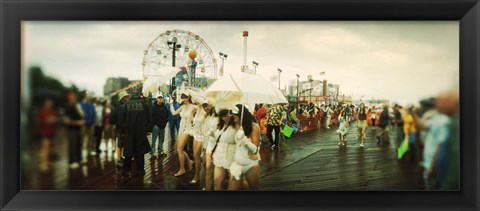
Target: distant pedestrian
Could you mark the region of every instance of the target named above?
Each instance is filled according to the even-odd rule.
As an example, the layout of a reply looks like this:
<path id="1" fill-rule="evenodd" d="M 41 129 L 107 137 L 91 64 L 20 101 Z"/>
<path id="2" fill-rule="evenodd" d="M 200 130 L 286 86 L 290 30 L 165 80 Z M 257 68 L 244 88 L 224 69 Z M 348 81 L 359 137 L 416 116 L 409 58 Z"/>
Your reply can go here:
<path id="1" fill-rule="evenodd" d="M 85 124 L 83 128 L 83 138 L 88 140 L 87 141 L 87 152 L 91 155 L 95 155 L 96 153 L 96 141 L 94 137 L 94 127 L 96 116 L 96 112 L 95 107 L 93 103 L 91 94 L 87 92 L 86 91 L 84 99 L 81 104 L 81 106 L 85 115 Z"/>
<path id="2" fill-rule="evenodd" d="M 326 118 L 325 125 L 326 129 L 330 129 L 331 118 L 332 116 L 333 110 L 329 107 L 331 106 L 327 106 L 325 109 Z"/>
<path id="3" fill-rule="evenodd" d="M 374 130 L 376 129 L 375 124 L 376 126 L 377 113 L 375 107 L 372 107 L 374 108 L 370 109 L 370 116 L 372 124 L 372 129 Z"/>
<path id="4" fill-rule="evenodd" d="M 57 112 L 54 111 L 53 106 L 53 100 L 50 98 L 46 98 L 43 103 L 43 106 L 38 110 L 38 114 L 40 125 L 40 137 L 41 145 L 40 152 L 39 156 L 40 166 L 39 165 L 41 171 L 47 171 L 49 168 L 48 161 L 48 157 L 50 153 L 50 148 L 56 134 L 56 124 L 58 123 L 59 119 Z"/>
<path id="5" fill-rule="evenodd" d="M 256 113 L 256 117 L 258 121 L 259 122 L 260 122 L 262 115 L 263 113 L 264 115 L 264 113 L 268 115 L 268 113 L 267 109 L 266 109 L 264 104 L 259 104 L 259 108 L 257 112 Z M 268 116 L 267 117 L 268 119 Z"/>
<path id="6" fill-rule="evenodd" d="M 102 112 L 103 114 L 104 135 L 105 145 L 105 152 L 109 151 L 108 150 L 109 141 L 111 140 L 111 147 L 113 152 L 115 152 L 116 146 L 116 140 L 115 142 L 116 136 L 116 127 L 113 121 L 114 110 L 113 108 L 110 100 L 106 100 L 104 108 Z"/>
<path id="7" fill-rule="evenodd" d="M 96 98 L 95 101 L 95 111 L 96 115 L 94 127 L 94 133 L 95 141 L 94 150 L 92 151 L 92 155 L 98 154 L 102 151 L 100 151 L 100 146 L 103 134 L 104 122 L 102 121 L 103 119 L 103 114 L 104 106 L 103 106 L 100 98 Z"/>
<path id="8" fill-rule="evenodd" d="M 396 148 L 398 148 L 403 140 L 404 139 L 403 124 L 403 119 L 402 114 L 399 110 L 403 108 L 400 105 L 396 104 L 393 109 L 394 110 L 394 114 L 393 125 L 395 126 L 396 134 Z"/>
<path id="9" fill-rule="evenodd" d="M 346 137 L 348 132 L 348 128 L 347 115 L 345 110 L 342 110 L 339 116 L 338 115 L 338 120 L 340 124 L 339 128 L 337 131 L 337 132 L 339 135 L 339 141 L 338 146 L 346 146 Z"/>
<path id="10" fill-rule="evenodd" d="M 358 137 L 359 137 L 361 141 L 360 146 L 362 148 L 364 147 L 365 131 L 365 130 L 367 126 L 367 114 L 366 109 L 364 103 L 361 103 L 357 113 L 357 119 Z"/>
<path id="11" fill-rule="evenodd" d="M 414 113 L 414 108 L 415 107 L 411 106 L 408 108 L 408 112 L 407 114 L 403 120 L 404 124 L 404 133 L 407 138 L 408 136 L 409 144 L 409 159 L 412 163 L 416 161 L 416 149 L 415 151 L 416 135 L 417 131 L 413 117 Z"/>
<path id="12" fill-rule="evenodd" d="M 267 140 L 267 136 L 266 138 L 267 132 L 267 117 L 266 113 L 263 113 L 260 122 L 261 138 L 260 140 L 263 141 Z"/>
<path id="13" fill-rule="evenodd" d="M 67 92 L 67 104 L 64 122 L 67 127 L 67 136 L 68 140 L 69 166 L 72 169 L 78 169 L 82 160 L 82 153 L 81 155 L 83 139 L 82 138 L 82 128 L 85 123 L 84 118 L 84 114 L 83 110 L 81 106 L 77 101 L 77 95 L 73 92 Z"/>
<path id="14" fill-rule="evenodd" d="M 390 118 L 388 109 L 388 105 L 384 105 L 384 107 L 381 113 L 378 125 L 380 129 L 380 131 L 377 135 L 377 138 L 378 140 L 377 144 L 388 144 L 388 137 L 389 137 L 387 128 L 390 121 Z"/>

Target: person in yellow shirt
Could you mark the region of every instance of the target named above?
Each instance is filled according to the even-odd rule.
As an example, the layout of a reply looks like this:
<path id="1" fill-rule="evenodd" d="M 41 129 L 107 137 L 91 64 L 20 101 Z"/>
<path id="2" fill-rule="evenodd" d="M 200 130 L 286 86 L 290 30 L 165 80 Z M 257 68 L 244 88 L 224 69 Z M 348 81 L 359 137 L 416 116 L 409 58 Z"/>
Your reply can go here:
<path id="1" fill-rule="evenodd" d="M 407 114 L 403 120 L 404 125 L 403 126 L 404 133 L 406 138 L 408 135 L 409 147 L 409 160 L 413 163 L 416 159 L 415 145 L 416 139 L 416 131 L 417 133 L 413 116 L 414 109 L 413 105 L 408 108 L 408 112 Z"/>

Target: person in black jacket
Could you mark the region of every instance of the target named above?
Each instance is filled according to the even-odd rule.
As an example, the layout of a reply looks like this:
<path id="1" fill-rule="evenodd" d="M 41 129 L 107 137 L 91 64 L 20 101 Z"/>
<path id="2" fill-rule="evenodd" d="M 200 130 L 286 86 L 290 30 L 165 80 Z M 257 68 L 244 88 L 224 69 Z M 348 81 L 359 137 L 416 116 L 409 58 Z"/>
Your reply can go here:
<path id="1" fill-rule="evenodd" d="M 388 134 L 386 130 L 387 127 L 390 121 L 390 118 L 388 109 L 388 105 L 385 105 L 379 119 L 378 125 L 381 129 L 380 133 L 377 136 L 377 140 L 378 140 L 377 144 L 388 144 Z"/>
<path id="2" fill-rule="evenodd" d="M 124 156 L 123 173 L 124 176 L 128 176 L 130 172 L 132 161 L 132 157 L 135 157 L 136 164 L 137 175 L 142 176 L 145 174 L 144 163 L 144 155 L 150 151 L 150 146 L 147 138 L 147 134 L 152 122 L 149 108 L 144 99 L 139 96 L 135 96 L 125 104 L 119 116 L 118 122 L 121 129 L 125 134 L 123 156 Z"/>
<path id="3" fill-rule="evenodd" d="M 167 109 L 167 108 L 163 102 L 163 96 L 161 93 L 156 97 L 156 101 L 153 105 L 151 114 L 153 126 L 152 131 L 152 144 L 150 153 L 152 156 L 152 158 L 156 158 L 157 156 L 161 156 L 165 155 L 164 151 L 163 150 L 163 146 L 165 135 L 165 128 L 169 118 L 169 113 Z M 155 149 L 155 145 L 157 138 L 158 136 L 158 143 L 156 151 Z"/>

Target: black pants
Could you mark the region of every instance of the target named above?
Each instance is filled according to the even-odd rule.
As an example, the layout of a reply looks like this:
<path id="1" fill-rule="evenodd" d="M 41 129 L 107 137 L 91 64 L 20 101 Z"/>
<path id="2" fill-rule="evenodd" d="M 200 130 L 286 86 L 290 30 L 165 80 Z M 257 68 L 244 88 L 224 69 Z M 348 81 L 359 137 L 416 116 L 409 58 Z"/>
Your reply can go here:
<path id="1" fill-rule="evenodd" d="M 97 152 L 100 152 L 100 146 L 102 138 L 103 131 L 103 127 L 101 126 L 95 126 L 94 129 L 94 134 L 96 143 L 95 146 L 97 148 L 95 148 Z"/>
<path id="2" fill-rule="evenodd" d="M 371 121 L 372 119 L 372 126 L 375 127 L 375 120 L 377 120 L 372 118 Z"/>
<path id="3" fill-rule="evenodd" d="M 69 163 L 80 162 L 82 157 L 81 155 L 82 145 L 82 134 L 80 129 L 71 129 L 67 131 L 67 132 L 69 147 L 68 145 L 69 153 Z"/>
<path id="4" fill-rule="evenodd" d="M 278 142 L 280 134 L 280 126 L 267 125 L 267 137 L 269 141 L 273 146 L 274 143 L 277 147 L 278 146 Z M 275 142 L 273 142 L 272 131 L 275 130 Z"/>
<path id="5" fill-rule="evenodd" d="M 144 158 L 144 154 L 139 154 L 141 155 L 136 154 L 138 155 L 135 155 L 136 167 L 137 172 L 144 171 L 144 167 L 145 163 Z M 132 157 L 125 157 L 124 161 L 123 159 L 124 164 L 123 169 L 124 167 L 123 171 L 124 173 L 128 173 L 130 171 L 132 164 Z"/>

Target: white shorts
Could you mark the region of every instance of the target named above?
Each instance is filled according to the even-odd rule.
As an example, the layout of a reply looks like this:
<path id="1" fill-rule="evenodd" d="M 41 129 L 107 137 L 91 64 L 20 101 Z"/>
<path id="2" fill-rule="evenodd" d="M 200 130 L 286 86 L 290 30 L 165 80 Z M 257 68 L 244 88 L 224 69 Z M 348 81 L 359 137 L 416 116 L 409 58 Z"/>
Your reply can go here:
<path id="1" fill-rule="evenodd" d="M 228 169 L 230 168 L 230 166 L 234 160 L 235 153 L 236 149 L 236 145 L 234 144 L 228 144 L 223 142 L 219 142 L 217 147 L 212 157 L 213 157 L 213 164 L 217 167 Z"/>

